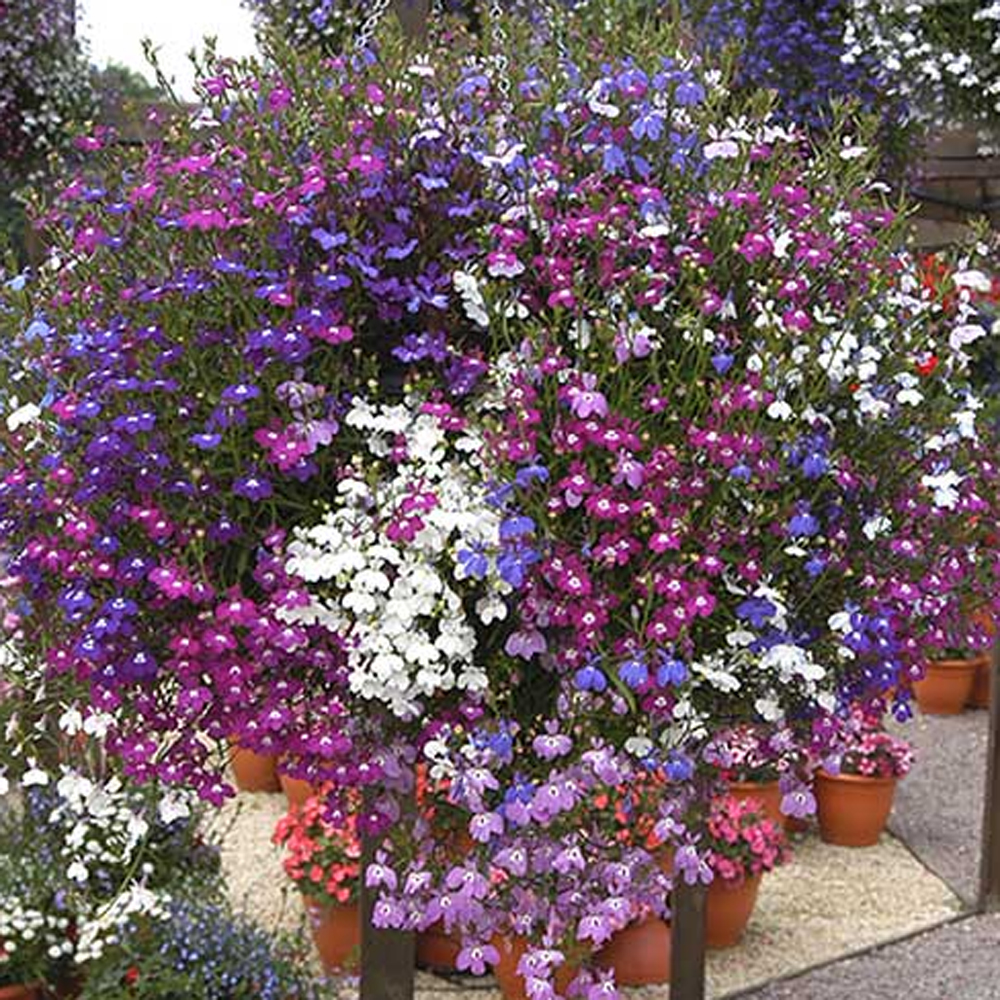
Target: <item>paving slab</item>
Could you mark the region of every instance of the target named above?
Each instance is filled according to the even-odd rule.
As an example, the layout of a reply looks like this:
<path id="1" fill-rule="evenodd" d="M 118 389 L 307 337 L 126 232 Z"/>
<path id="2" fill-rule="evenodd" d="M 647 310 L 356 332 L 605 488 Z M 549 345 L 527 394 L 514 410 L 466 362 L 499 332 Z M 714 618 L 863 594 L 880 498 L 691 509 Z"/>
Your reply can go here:
<path id="1" fill-rule="evenodd" d="M 843 960 L 809 973 L 736 995 L 743 1000 L 905 1000 L 1000 1000 L 1000 915 L 968 917 L 898 943 L 881 947 L 864 955 Z"/>
<path id="2" fill-rule="evenodd" d="M 902 725 L 893 724 L 894 731 L 908 739 L 915 748 L 916 760 L 912 771 L 898 786 L 889 829 L 908 846 L 927 867 L 948 883 L 967 905 L 973 906 L 977 896 L 989 715 L 984 710 L 969 710 L 957 716 L 927 716 L 917 711 L 914 719 Z"/>

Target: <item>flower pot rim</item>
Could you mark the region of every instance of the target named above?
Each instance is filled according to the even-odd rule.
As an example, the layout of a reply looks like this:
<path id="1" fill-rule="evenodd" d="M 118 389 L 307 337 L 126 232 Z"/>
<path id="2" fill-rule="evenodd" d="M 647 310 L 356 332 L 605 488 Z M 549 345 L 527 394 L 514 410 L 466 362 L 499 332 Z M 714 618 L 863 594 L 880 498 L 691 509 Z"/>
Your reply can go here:
<path id="1" fill-rule="evenodd" d="M 19 990 L 25 992 L 29 995 L 36 994 L 41 990 L 43 985 L 40 980 L 29 982 L 0 984 L 0 997 L 8 996 L 12 997 L 16 995 L 14 991 Z"/>
<path id="2" fill-rule="evenodd" d="M 900 779 L 896 776 L 874 776 L 851 774 L 833 774 L 820 767 L 816 773 L 817 779 L 832 781 L 842 781 L 850 783 L 869 784 L 892 784 Z"/>
<path id="3" fill-rule="evenodd" d="M 927 666 L 946 670 L 961 670 L 974 668 L 985 654 L 971 654 L 967 657 L 961 658 L 942 658 L 938 659 L 926 658 L 926 662 Z"/>
<path id="4" fill-rule="evenodd" d="M 780 780 L 777 778 L 764 781 L 750 780 L 732 781 L 726 782 L 729 790 L 737 789 L 741 790 L 748 789 L 765 789 L 775 787 L 780 785 Z"/>
<path id="5" fill-rule="evenodd" d="M 728 890 L 738 889 L 761 882 L 764 876 L 765 872 L 758 872 L 753 874 L 746 874 L 741 878 L 729 879 L 718 876 L 713 877 L 713 881 L 707 885 L 709 889 L 715 885 Z"/>
<path id="6" fill-rule="evenodd" d="M 327 910 L 357 908 L 360 907 L 360 901 L 355 900 L 344 902 L 331 900 L 327 901 L 306 892 L 300 889 L 299 891 L 304 905 L 308 908 L 318 910 Z"/>

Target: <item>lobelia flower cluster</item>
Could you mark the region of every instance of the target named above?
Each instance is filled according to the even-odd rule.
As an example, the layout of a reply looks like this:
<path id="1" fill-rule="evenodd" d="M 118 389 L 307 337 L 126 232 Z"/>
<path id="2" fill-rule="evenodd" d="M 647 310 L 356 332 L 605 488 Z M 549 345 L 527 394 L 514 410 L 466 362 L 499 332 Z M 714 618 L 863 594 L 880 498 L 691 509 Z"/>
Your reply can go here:
<path id="1" fill-rule="evenodd" d="M 76 39 L 71 6 L 60 0 L 18 0 L 0 5 L 0 146 L 4 151 L 0 166 L 0 190 L 8 191 L 41 165 L 50 153 L 62 151 L 68 142 L 72 122 L 86 119 L 95 106 L 86 64 Z"/>
<path id="2" fill-rule="evenodd" d="M 1000 5 L 993 0 L 964 0 L 939 4 L 922 0 L 901 5 L 881 0 L 851 0 L 845 25 L 843 63 L 850 67 L 876 62 L 892 74 L 894 89 L 918 117 L 935 126 L 965 125 L 980 129 L 986 143 L 994 145 L 1000 114 Z"/>
<path id="3" fill-rule="evenodd" d="M 850 4 L 840 0 L 822 0 L 812 3 L 784 3 L 779 0 L 688 0 L 688 13 L 704 43 L 714 49 L 736 47 L 736 83 L 745 87 L 775 89 L 780 112 L 787 120 L 812 128 L 826 128 L 832 124 L 834 103 L 853 100 L 866 112 L 885 115 L 889 120 L 900 119 L 906 111 L 897 92 L 892 67 L 872 52 L 857 52 L 852 59 L 845 59 L 848 48 L 844 33 L 850 30 Z"/>
<path id="4" fill-rule="evenodd" d="M 198 835 L 194 795 L 175 790 L 161 796 L 125 787 L 117 776 L 98 781 L 65 764 L 55 773 L 30 760 L 14 785 L 5 779 L 2 825 L 4 852 L 0 865 L 0 982 L 53 981 L 60 976 L 70 976 L 99 959 L 120 940 L 130 922 L 163 920 L 172 889 L 187 876 L 202 878 L 217 867 L 215 856 Z"/>
<path id="5" fill-rule="evenodd" d="M 42 686 L 107 733 L 128 774 L 194 788 L 214 802 L 230 793 L 223 772 L 227 740 L 284 757 L 287 771 L 325 786 L 325 821 L 381 839 L 367 873 L 379 925 L 423 929 L 439 922 L 463 937 L 460 966 L 478 973 L 498 959 L 497 938 L 528 937 L 522 968 L 537 997 L 553 996 L 552 978 L 643 913 L 665 914 L 671 878 L 712 879 L 706 815 L 726 770 L 725 734 L 761 731 L 759 768 L 781 771 L 789 810 L 809 809 L 804 759 L 821 760 L 837 745 L 837 720 L 855 704 L 907 714 L 905 676 L 918 674 L 933 621 L 961 623 L 965 608 L 994 602 L 997 561 L 982 515 L 995 501 L 995 471 L 977 427 L 979 402 L 968 381 L 969 350 L 983 336 L 972 264 L 929 289 L 874 176 L 865 136 L 816 144 L 724 90 L 720 74 L 678 45 L 668 23 L 593 44 L 607 11 L 583 4 L 564 25 L 563 47 L 522 48 L 529 25 L 509 22 L 511 76 L 432 48 L 417 57 L 391 45 L 355 56 L 279 53 L 266 69 L 220 62 L 204 85 L 201 113 L 141 151 L 91 141 L 93 159 L 42 215 L 52 254 L 35 281 L 8 280 L 0 316 L 12 354 L 4 359 L 0 520 L 6 541 L 6 629 L 22 660 L 8 704 L 23 712 Z M 583 996 L 615 996 L 612 975 L 580 970 Z"/>

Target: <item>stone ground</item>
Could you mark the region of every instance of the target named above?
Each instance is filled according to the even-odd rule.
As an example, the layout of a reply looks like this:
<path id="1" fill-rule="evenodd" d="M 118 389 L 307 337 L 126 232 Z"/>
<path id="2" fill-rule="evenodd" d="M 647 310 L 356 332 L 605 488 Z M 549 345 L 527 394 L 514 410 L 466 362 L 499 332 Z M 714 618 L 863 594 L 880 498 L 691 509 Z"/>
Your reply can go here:
<path id="1" fill-rule="evenodd" d="M 844 1000 L 858 996 L 881 1000 L 1000 1000 L 1000 917 L 969 916 L 977 879 L 987 723 L 987 713 L 979 711 L 952 718 L 917 717 L 904 731 L 918 751 L 916 768 L 899 787 L 889 834 L 874 848 L 842 849 L 823 844 L 813 832 L 796 838 L 793 864 L 766 877 L 748 935 L 738 948 L 709 954 L 709 996 L 769 1000 Z M 284 807 L 281 796 L 241 795 L 222 815 L 224 861 L 235 901 L 267 926 L 304 930 L 298 896 L 284 883 L 276 850 L 269 844 L 269 833 Z M 491 980 L 445 979 L 420 973 L 417 1000 L 500 1000 Z M 666 986 L 622 991 L 628 1000 L 666 1000 L 670 990 Z M 349 982 L 340 989 L 344 999 L 357 995 Z"/>

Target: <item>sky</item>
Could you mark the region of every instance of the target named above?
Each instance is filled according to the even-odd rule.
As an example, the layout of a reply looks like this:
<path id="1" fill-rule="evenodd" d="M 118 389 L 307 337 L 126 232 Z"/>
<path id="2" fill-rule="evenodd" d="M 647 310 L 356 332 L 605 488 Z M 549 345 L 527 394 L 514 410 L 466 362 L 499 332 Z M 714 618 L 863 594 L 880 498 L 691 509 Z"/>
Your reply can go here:
<path id="1" fill-rule="evenodd" d="M 174 77 L 178 96 L 192 97 L 193 72 L 186 54 L 193 48 L 201 48 L 202 39 L 207 35 L 217 36 L 219 53 L 237 57 L 255 52 L 250 13 L 240 5 L 240 0 L 77 0 L 78 24 L 81 37 L 88 43 L 92 61 L 101 68 L 110 61 L 122 63 L 141 72 L 149 79 L 153 77 L 143 55 L 141 39 L 148 36 L 159 48 L 159 60 L 168 77 Z"/>

